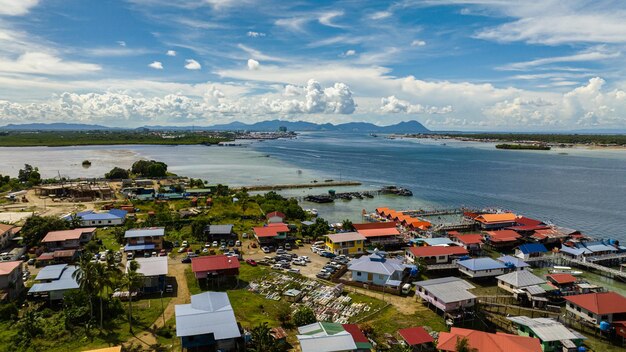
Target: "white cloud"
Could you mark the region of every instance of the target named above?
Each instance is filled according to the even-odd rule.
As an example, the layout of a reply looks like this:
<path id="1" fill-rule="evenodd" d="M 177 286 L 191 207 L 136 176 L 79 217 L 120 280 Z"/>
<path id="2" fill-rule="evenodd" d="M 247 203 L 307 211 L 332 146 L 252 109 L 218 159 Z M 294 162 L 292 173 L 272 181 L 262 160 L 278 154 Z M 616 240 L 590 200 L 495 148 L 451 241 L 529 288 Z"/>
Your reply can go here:
<path id="1" fill-rule="evenodd" d="M 350 88 L 345 83 L 335 83 L 331 86 L 323 88 L 320 83 L 312 79 L 310 79 L 302 90 L 305 96 L 305 101 L 293 99 L 264 99 L 263 104 L 267 111 L 274 113 L 289 114 L 296 114 L 300 113 L 309 114 L 353 114 L 356 108 L 356 104 L 353 98 Z M 300 94 L 300 89 L 288 85 L 285 89 L 285 96 L 295 96 Z"/>
<path id="2" fill-rule="evenodd" d="M 193 59 L 189 59 L 185 60 L 186 63 L 184 67 L 189 70 L 200 70 L 201 68 L 201 67 L 200 63 Z"/>
<path id="3" fill-rule="evenodd" d="M 506 70 L 524 70 L 539 66 L 557 63 L 572 62 L 596 62 L 604 60 L 617 58 L 621 56 L 621 52 L 610 52 L 601 48 L 593 48 L 593 49 L 571 55 L 544 58 L 528 61 L 514 63 L 499 67 L 499 69 Z"/>
<path id="4" fill-rule="evenodd" d="M 356 55 L 356 51 L 352 49 L 350 49 L 341 54 L 342 57 L 347 57 Z"/>
<path id="5" fill-rule="evenodd" d="M 387 18 L 392 16 L 392 13 L 388 11 L 377 11 L 379 12 L 375 12 L 370 15 L 369 18 L 375 20 L 379 20 Z"/>
<path id="6" fill-rule="evenodd" d="M 289 84 L 285 85 L 285 86 L 283 95 L 289 97 L 298 96 L 302 94 L 303 89 L 300 87 L 293 85 Z"/>
<path id="7" fill-rule="evenodd" d="M 166 55 L 168 56 L 175 57 L 177 55 L 176 51 L 172 50 L 167 50 Z"/>
<path id="8" fill-rule="evenodd" d="M 0 15 L 14 16 L 18 16 L 27 14 L 32 8 L 38 5 L 39 0 L 0 0 Z"/>
<path id="9" fill-rule="evenodd" d="M 397 113 L 420 114 L 446 114 L 450 113 L 454 111 L 451 105 L 441 107 L 429 106 L 424 106 L 420 104 L 411 104 L 409 101 L 401 100 L 392 95 L 388 97 L 383 97 L 381 100 L 381 106 L 380 110 L 385 113 Z"/>
<path id="10" fill-rule="evenodd" d="M 247 34 L 248 37 L 256 38 L 261 37 L 265 37 L 266 35 L 265 33 L 253 31 L 248 31 Z"/>
<path id="11" fill-rule="evenodd" d="M 297 32 L 305 32 L 304 26 L 310 19 L 306 17 L 294 17 L 290 18 L 282 18 L 275 21 L 274 24 L 278 26 L 283 27 L 292 31 Z"/>
<path id="12" fill-rule="evenodd" d="M 320 23 L 326 26 L 337 28 L 343 28 L 343 26 L 333 23 L 333 19 L 340 17 L 344 15 L 344 11 L 330 11 L 321 14 L 318 19 L 319 23 Z"/>
<path id="13" fill-rule="evenodd" d="M 260 63 L 257 61 L 253 59 L 248 59 L 247 64 L 248 69 L 251 70 L 258 70 L 260 66 Z"/>
<path id="14" fill-rule="evenodd" d="M 415 47 L 420 46 L 425 46 L 426 44 L 426 42 L 422 40 L 414 40 L 411 42 L 411 46 Z"/>
<path id="15" fill-rule="evenodd" d="M 152 63 L 148 65 L 150 67 L 154 69 L 162 70 L 163 68 L 163 66 L 161 62 L 157 61 L 153 61 Z"/>
<path id="16" fill-rule="evenodd" d="M 96 72 L 102 69 L 99 65 L 74 61 L 66 61 L 58 57 L 48 53 L 40 52 L 27 52 L 20 56 L 15 60 L 0 57 L 0 72 L 11 73 L 43 74 L 48 75 L 71 75 Z"/>
<path id="17" fill-rule="evenodd" d="M 123 47 L 126 47 L 127 45 L 125 41 L 118 41 L 116 42 L 119 46 Z"/>
<path id="18" fill-rule="evenodd" d="M 286 59 L 269 55 L 267 55 L 255 49 L 249 47 L 242 44 L 239 44 L 236 46 L 251 56 L 253 59 L 258 60 L 276 62 L 285 62 L 289 60 L 286 60 Z"/>

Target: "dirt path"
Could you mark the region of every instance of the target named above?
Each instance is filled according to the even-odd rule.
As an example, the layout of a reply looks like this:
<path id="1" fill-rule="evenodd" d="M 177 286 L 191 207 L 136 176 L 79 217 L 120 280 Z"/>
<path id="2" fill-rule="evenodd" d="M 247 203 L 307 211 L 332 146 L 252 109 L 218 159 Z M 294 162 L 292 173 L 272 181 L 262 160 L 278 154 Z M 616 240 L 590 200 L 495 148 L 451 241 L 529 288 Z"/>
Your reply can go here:
<path id="1" fill-rule="evenodd" d="M 185 275 L 185 270 L 189 265 L 174 259 L 169 259 L 168 270 L 169 272 L 168 276 L 175 276 L 177 293 L 170 301 L 166 307 L 164 313 L 165 320 L 166 322 L 174 316 L 175 312 L 175 305 L 189 303 L 190 301 L 190 294 Z M 157 343 L 156 335 L 151 331 L 143 331 L 138 333 L 124 344 L 125 346 L 140 345 L 144 350 L 153 351 Z M 156 326 L 157 329 L 163 327 L 164 323 L 163 317 L 159 316 L 156 321 L 149 326 Z"/>

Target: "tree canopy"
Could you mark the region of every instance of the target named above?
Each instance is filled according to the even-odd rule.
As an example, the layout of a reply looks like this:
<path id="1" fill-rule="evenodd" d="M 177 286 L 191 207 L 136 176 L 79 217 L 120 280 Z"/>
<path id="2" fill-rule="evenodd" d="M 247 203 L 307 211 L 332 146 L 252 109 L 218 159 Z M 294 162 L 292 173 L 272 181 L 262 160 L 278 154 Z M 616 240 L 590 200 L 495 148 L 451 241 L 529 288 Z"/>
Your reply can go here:
<path id="1" fill-rule="evenodd" d="M 129 178 L 129 174 L 128 170 L 127 170 L 117 167 L 112 168 L 109 172 L 105 174 L 105 178 L 110 180 L 115 179 L 127 179 Z"/>
<path id="2" fill-rule="evenodd" d="M 22 228 L 21 233 L 24 239 L 24 244 L 30 246 L 34 246 L 38 245 L 48 232 L 68 229 L 69 225 L 68 221 L 54 216 L 33 216 L 28 218 Z"/>
<path id="3" fill-rule="evenodd" d="M 131 170 L 132 173 L 143 177 L 165 177 L 167 174 L 167 164 L 158 161 L 152 160 L 140 160 L 132 164 Z"/>
<path id="4" fill-rule="evenodd" d="M 317 321 L 315 314 L 309 307 L 302 307 L 293 313 L 292 322 L 297 326 L 302 326 L 314 323 Z"/>

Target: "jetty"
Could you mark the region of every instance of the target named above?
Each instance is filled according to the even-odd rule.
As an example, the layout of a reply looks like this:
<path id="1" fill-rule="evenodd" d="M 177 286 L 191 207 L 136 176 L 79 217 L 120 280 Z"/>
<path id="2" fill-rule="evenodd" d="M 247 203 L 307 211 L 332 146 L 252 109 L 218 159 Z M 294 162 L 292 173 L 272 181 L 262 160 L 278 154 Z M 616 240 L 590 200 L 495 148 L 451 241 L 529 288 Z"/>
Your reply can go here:
<path id="1" fill-rule="evenodd" d="M 421 209 L 415 210 L 405 210 L 401 211 L 403 214 L 413 216 L 419 216 L 423 217 L 428 216 L 454 215 L 463 214 L 464 210 L 460 208 L 452 208 L 448 209 L 444 209 L 426 210 Z"/>
<path id="2" fill-rule="evenodd" d="M 615 269 L 595 263 L 597 262 L 609 260 L 614 261 L 621 261 L 626 259 L 626 253 L 622 253 L 615 255 L 614 254 L 584 258 L 584 260 L 574 258 L 562 255 L 561 253 L 557 253 L 524 259 L 524 261 L 529 263 L 538 262 L 550 262 L 560 264 L 565 264 L 572 266 L 583 267 L 587 269 L 591 269 L 596 271 L 602 275 L 611 278 L 616 278 L 626 282 L 626 271 Z"/>
<path id="3" fill-rule="evenodd" d="M 334 181 L 329 181 L 318 182 L 314 181 L 310 183 L 294 184 L 286 184 L 264 185 L 255 185 L 239 187 L 233 189 L 238 190 L 245 189 L 249 191 L 266 191 L 286 189 L 316 188 L 327 187 L 355 186 L 359 186 L 363 183 L 355 181 Z"/>

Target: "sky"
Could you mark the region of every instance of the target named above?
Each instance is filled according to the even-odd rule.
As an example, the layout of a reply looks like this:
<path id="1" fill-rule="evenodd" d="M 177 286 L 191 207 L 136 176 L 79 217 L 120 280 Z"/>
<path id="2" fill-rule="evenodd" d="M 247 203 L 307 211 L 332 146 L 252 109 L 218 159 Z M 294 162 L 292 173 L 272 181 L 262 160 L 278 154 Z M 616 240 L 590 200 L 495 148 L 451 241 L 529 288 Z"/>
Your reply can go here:
<path id="1" fill-rule="evenodd" d="M 239 121 L 251 123 L 271 119 L 339 123 L 362 121 L 385 125 L 416 119 L 432 130 L 548 131 L 626 129 L 626 64 L 622 52 L 626 47 L 626 1 L 427 0 L 383 1 L 177 0 L 0 0 L 0 124 L 43 122 L 90 123 L 123 127 L 151 125 L 209 125 Z"/>

